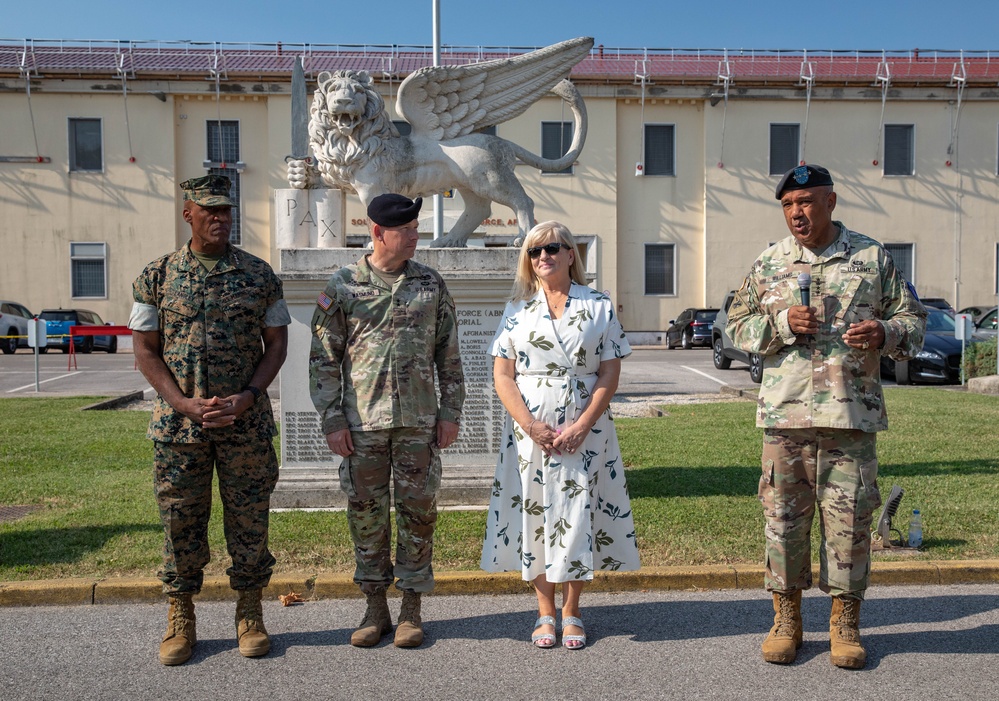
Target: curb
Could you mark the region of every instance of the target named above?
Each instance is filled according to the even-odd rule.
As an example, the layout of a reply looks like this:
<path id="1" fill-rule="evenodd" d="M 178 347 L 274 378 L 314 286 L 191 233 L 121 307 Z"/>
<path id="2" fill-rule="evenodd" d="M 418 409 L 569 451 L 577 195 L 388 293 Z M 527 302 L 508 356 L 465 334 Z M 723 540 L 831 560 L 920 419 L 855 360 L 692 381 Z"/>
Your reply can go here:
<path id="1" fill-rule="evenodd" d="M 134 401 L 142 400 L 144 397 L 144 392 L 140 390 L 107 399 L 87 406 L 81 407 L 80 411 L 95 410 L 111 410 L 119 408 Z"/>
<path id="2" fill-rule="evenodd" d="M 0 583 L 0 606 L 80 605 L 138 603 L 158 603 L 164 600 L 160 580 L 153 578 L 75 578 L 48 580 L 34 580 Z M 611 573 L 597 572 L 588 587 L 588 591 L 611 592 L 617 591 L 755 589 L 763 589 L 764 567 L 755 565 L 713 565 L 693 567 L 648 567 L 633 572 Z M 963 561 L 944 561 L 908 562 L 885 561 L 872 563 L 871 586 L 912 585 L 946 585 L 980 583 L 999 583 L 999 560 Z M 264 593 L 265 600 L 275 600 L 278 595 L 294 591 L 307 600 L 362 598 L 350 574 L 331 573 L 315 574 L 291 573 L 274 575 Z M 530 585 L 516 572 L 494 574 L 471 571 L 439 573 L 435 578 L 435 595 L 492 595 L 529 593 Z M 226 576 L 205 577 L 199 599 L 206 601 L 228 601 L 236 599 Z M 813 577 L 818 578 L 818 565 L 813 567 Z M 401 595 L 393 587 L 389 595 Z"/>

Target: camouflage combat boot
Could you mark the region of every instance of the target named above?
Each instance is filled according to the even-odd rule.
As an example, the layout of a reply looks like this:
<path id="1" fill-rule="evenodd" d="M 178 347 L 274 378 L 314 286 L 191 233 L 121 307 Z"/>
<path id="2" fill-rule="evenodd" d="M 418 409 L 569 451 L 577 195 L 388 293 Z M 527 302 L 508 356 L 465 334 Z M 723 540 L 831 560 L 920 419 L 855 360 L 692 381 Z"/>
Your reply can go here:
<path id="1" fill-rule="evenodd" d="M 795 662 L 797 651 L 802 645 L 801 590 L 797 590 L 789 593 L 773 592 L 774 624 L 762 645 L 763 659 L 768 662 L 779 664 L 789 664 Z"/>
<path id="2" fill-rule="evenodd" d="M 191 656 L 193 648 L 196 642 L 196 619 L 191 592 L 173 594 L 169 596 L 170 606 L 168 617 L 168 628 L 162 640 L 159 651 L 159 661 L 165 665 L 178 665 L 187 661 Z"/>
<path id="3" fill-rule="evenodd" d="M 859 629 L 859 614 L 861 603 L 860 599 L 843 596 L 832 597 L 832 609 L 830 619 L 831 663 L 841 668 L 860 669 L 866 665 L 866 652 L 861 644 Z"/>
<path id="4" fill-rule="evenodd" d="M 392 631 L 392 623 L 387 603 L 386 592 L 383 590 L 366 596 L 367 606 L 363 620 L 351 636 L 351 645 L 359 647 L 370 647 L 375 645 L 380 641 L 381 637 Z"/>
<path id="5" fill-rule="evenodd" d="M 258 657 L 268 654 L 270 647 L 270 641 L 263 622 L 261 598 L 262 593 L 261 589 L 239 590 L 235 619 L 237 640 L 240 654 L 246 657 Z"/>
<path id="6" fill-rule="evenodd" d="M 417 647 L 421 645 L 424 638 L 421 615 L 421 594 L 417 592 L 404 591 L 400 614 L 394 642 L 395 646 L 404 648 Z"/>

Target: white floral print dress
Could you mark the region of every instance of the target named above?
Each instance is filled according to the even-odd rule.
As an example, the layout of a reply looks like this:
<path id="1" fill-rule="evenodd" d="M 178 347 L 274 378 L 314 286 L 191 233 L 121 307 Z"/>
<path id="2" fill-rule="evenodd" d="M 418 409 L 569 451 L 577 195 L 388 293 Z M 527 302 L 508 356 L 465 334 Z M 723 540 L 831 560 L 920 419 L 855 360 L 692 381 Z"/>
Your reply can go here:
<path id="1" fill-rule="evenodd" d="M 544 572 L 549 582 L 592 579 L 594 570 L 621 571 L 639 569 L 639 558 L 625 475 L 613 420 L 609 409 L 599 418 L 576 452 L 546 455 L 508 415 L 495 475 L 480 566 L 490 572 L 521 570 L 523 580 L 531 581 Z M 516 360 L 516 383 L 533 415 L 557 428 L 565 428 L 581 413 L 596 382 L 600 361 L 627 357 L 632 352 L 608 296 L 585 286 L 572 284 L 562 318 L 552 320 L 542 290 L 533 300 L 509 303 L 490 349 L 492 355 Z"/>

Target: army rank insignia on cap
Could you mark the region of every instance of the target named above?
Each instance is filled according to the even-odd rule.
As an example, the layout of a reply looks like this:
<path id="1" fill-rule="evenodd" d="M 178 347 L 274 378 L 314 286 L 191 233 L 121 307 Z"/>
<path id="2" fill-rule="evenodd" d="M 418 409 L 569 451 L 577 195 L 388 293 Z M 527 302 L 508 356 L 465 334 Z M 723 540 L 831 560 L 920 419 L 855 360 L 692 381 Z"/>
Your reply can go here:
<path id="1" fill-rule="evenodd" d="M 317 305 L 325 311 L 328 311 L 333 302 L 333 300 L 324 292 L 319 294 L 317 301 Z"/>

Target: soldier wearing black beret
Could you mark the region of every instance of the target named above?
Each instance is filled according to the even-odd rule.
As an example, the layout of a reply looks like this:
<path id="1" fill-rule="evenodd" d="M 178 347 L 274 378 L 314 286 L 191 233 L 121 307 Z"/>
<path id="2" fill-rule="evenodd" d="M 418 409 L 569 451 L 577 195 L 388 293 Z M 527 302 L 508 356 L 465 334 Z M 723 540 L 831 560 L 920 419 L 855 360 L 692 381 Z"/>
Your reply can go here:
<path id="1" fill-rule="evenodd" d="M 355 549 L 355 581 L 366 596 L 367 606 L 363 619 L 351 637 L 351 645 L 371 648 L 393 629 L 386 591 L 393 583 L 403 594 L 394 641 L 396 647 L 416 647 L 423 643 L 421 594 L 433 590 L 433 539 L 437 515 L 436 496 L 441 474 L 440 452 L 456 441 L 465 393 L 454 304 L 443 278 L 434 270 L 413 260 L 420 237 L 418 217 L 423 200 L 385 193 L 374 198 L 367 208 L 373 251 L 333 274 L 318 299 L 312 322 L 313 339 L 309 361 L 311 394 L 330 451 L 343 458 L 339 475 L 348 500 L 348 523 Z M 397 539 L 393 564 L 390 485 L 394 485 Z"/>
<path id="2" fill-rule="evenodd" d="M 867 656 L 860 635 L 860 610 L 870 579 L 871 525 L 879 500 L 876 433 L 888 427 L 879 369 L 882 354 L 901 361 L 912 357 L 922 346 L 926 314 L 882 245 L 832 219 L 837 200 L 829 170 L 809 163 L 791 169 L 783 175 L 774 190 L 790 234 L 761 253 L 731 304 L 726 331 L 737 347 L 762 357 L 764 368 L 756 424 L 765 431 L 759 494 L 766 520 L 765 586 L 773 598 L 774 624 L 761 647 L 765 662 L 792 664 L 803 641 L 801 593 L 812 586 L 811 534 L 815 511 L 820 512 L 821 552 L 818 587 L 832 597 L 829 625 L 831 663 L 842 668 L 864 668 Z"/>

